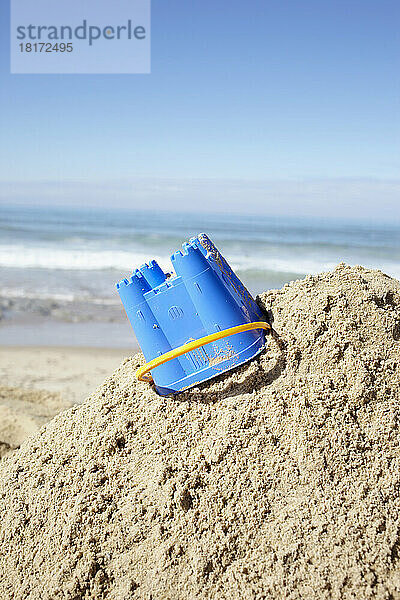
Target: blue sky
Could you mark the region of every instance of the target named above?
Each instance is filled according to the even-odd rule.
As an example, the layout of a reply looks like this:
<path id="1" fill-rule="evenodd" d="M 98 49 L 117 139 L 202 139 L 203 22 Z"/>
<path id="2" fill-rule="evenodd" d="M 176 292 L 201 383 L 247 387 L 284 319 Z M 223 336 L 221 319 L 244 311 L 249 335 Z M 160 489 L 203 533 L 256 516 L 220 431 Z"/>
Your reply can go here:
<path id="1" fill-rule="evenodd" d="M 124 205 L 139 205 L 180 207 L 183 202 L 224 210 L 224 202 L 238 210 L 261 207 L 266 210 L 274 202 L 274 212 L 329 214 L 341 210 L 356 214 L 363 208 L 372 219 L 383 210 L 387 217 L 393 212 L 399 217 L 399 40 L 400 4 L 394 0 L 297 0 L 201 1 L 173 0 L 152 2 L 152 74 L 144 75 L 9 75 L 9 17 L 7 3 L 1 0 L 0 115 L 2 142 L 0 149 L 0 197 L 3 202 L 120 203 Z"/>

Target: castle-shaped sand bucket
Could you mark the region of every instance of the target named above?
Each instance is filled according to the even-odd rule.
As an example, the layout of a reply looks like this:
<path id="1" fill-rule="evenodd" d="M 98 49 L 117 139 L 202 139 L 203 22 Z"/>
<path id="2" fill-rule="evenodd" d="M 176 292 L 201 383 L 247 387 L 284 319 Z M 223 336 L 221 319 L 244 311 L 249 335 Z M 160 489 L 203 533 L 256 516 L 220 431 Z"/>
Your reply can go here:
<path id="1" fill-rule="evenodd" d="M 159 394 L 168 395 L 180 392 L 232 369 L 250 360 L 260 353 L 265 344 L 265 333 L 271 328 L 255 301 L 206 234 L 202 233 L 192 239 L 171 256 L 174 273 L 165 274 L 155 260 L 138 268 L 129 279 L 125 279 L 116 285 L 123 304 L 147 363 L 138 369 L 136 375 L 139 380 L 153 381 Z"/>

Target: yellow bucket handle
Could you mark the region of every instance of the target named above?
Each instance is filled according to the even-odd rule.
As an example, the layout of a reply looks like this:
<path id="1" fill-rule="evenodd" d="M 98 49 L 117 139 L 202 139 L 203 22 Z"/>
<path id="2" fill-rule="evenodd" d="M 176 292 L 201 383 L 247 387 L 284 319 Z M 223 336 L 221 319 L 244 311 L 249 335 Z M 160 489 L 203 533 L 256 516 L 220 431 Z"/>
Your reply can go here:
<path id="1" fill-rule="evenodd" d="M 272 331 L 272 327 L 267 322 L 253 322 L 229 328 L 184 344 L 153 359 L 144 365 L 137 369 L 135 375 L 138 380 L 151 382 L 152 380 L 151 376 L 144 377 L 150 371 L 159 366 L 169 361 L 204 345 L 232 335 L 243 332 L 255 329 L 262 329 Z"/>

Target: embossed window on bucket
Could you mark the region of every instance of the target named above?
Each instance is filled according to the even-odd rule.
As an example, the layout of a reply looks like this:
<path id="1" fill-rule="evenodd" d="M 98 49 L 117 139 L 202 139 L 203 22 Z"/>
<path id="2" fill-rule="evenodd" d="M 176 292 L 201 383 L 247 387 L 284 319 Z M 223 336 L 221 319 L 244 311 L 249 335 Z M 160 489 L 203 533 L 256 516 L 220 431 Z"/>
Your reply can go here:
<path id="1" fill-rule="evenodd" d="M 190 362 L 195 369 L 199 369 L 204 367 L 208 365 L 209 358 L 206 352 L 203 347 L 199 348 L 191 352 L 187 353 L 187 357 Z"/>
<path id="2" fill-rule="evenodd" d="M 171 320 L 176 320 L 184 317 L 184 313 L 181 307 L 177 306 L 172 306 L 168 311 L 169 316 Z"/>

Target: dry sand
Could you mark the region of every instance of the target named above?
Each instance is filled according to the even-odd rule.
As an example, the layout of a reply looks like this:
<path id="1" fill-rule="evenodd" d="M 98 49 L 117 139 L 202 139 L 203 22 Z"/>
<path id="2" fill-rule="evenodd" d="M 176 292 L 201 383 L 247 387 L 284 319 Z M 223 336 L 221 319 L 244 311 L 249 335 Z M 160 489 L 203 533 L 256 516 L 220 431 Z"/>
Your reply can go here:
<path id="1" fill-rule="evenodd" d="M 26 437 L 38 432 L 41 426 L 61 411 L 83 401 L 95 389 L 99 386 L 110 371 L 114 370 L 124 357 L 129 355 L 129 350 L 77 348 L 25 347 L 0 347 L 0 458 L 9 451 L 19 447 Z"/>
<path id="2" fill-rule="evenodd" d="M 275 317 L 274 326 L 281 336 L 279 346 L 270 337 L 266 350 L 259 358 L 232 373 L 173 398 L 160 398 L 147 384 L 135 382 L 134 372 L 142 357 L 127 359 L 89 400 L 56 417 L 0 464 L 0 599 L 39 599 L 156 600 L 361 599 L 397 600 L 400 596 L 400 436 L 399 423 L 400 357 L 400 283 L 379 272 L 341 265 L 334 272 L 308 278 L 262 295 L 262 301 Z"/>

